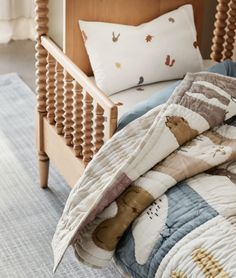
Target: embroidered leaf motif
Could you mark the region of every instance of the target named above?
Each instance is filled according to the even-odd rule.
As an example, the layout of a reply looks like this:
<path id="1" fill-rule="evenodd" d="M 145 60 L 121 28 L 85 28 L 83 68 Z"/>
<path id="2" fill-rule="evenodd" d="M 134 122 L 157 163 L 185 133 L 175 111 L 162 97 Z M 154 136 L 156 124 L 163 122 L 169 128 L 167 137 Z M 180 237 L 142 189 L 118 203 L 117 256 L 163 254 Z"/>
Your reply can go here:
<path id="1" fill-rule="evenodd" d="M 116 62 L 115 65 L 117 69 L 120 69 L 121 68 L 121 64 L 118 62 Z"/>
<path id="2" fill-rule="evenodd" d="M 88 38 L 85 32 L 85 31 L 82 30 L 81 32 L 82 34 L 83 41 L 86 42 Z"/>
<path id="3" fill-rule="evenodd" d="M 112 32 L 112 33 L 112 40 L 114 43 L 117 42 L 120 36 L 120 32 L 116 37 L 114 32 Z"/>
<path id="4" fill-rule="evenodd" d="M 152 41 L 153 37 L 152 35 L 147 35 L 145 39 L 147 43 Z"/>
<path id="5" fill-rule="evenodd" d="M 171 17 L 168 19 L 170 21 L 168 22 L 175 23 L 175 21 L 173 17 Z"/>
<path id="6" fill-rule="evenodd" d="M 171 59 L 170 55 L 167 55 L 166 59 L 165 64 L 166 65 L 170 67 L 174 67 L 173 66 L 175 63 L 175 59 Z"/>

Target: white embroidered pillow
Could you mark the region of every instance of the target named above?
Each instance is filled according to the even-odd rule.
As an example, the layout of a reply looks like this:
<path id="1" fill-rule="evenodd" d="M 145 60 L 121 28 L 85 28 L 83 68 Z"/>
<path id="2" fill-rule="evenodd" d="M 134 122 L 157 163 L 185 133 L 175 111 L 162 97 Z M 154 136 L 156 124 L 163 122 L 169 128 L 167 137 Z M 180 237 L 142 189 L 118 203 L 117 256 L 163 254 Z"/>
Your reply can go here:
<path id="1" fill-rule="evenodd" d="M 188 72 L 196 72 L 203 69 L 202 58 L 196 40 L 196 30 L 194 22 L 193 9 L 191 5 L 185 5 L 156 19 L 138 26 L 133 26 L 117 24 L 98 22 L 79 21 L 79 23 L 96 81 L 97 86 L 108 95 L 111 95 L 122 90 L 139 85 L 162 81 L 182 78 Z"/>

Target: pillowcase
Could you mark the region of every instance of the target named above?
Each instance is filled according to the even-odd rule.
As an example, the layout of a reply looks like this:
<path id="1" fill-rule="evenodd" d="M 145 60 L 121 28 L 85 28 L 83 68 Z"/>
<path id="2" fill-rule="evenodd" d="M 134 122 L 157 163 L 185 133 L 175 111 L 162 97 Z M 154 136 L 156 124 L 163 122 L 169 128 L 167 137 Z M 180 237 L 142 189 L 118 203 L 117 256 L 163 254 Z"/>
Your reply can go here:
<path id="1" fill-rule="evenodd" d="M 182 78 L 188 72 L 196 72 L 203 69 L 202 58 L 196 40 L 196 30 L 194 22 L 193 9 L 191 5 L 185 5 L 171 12 L 165 14 L 147 23 L 142 24 L 138 26 L 133 26 L 109 23 L 97 22 L 79 21 L 79 24 L 94 74 L 97 86 L 106 94 L 111 95 L 115 93 L 135 86 L 162 81 Z"/>

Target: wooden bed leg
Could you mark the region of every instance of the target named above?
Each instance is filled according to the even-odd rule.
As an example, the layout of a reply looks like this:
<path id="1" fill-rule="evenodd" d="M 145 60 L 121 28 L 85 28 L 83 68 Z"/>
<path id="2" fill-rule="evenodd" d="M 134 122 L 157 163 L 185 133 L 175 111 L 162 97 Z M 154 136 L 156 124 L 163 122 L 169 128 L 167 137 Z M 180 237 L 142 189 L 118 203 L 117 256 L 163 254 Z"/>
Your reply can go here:
<path id="1" fill-rule="evenodd" d="M 43 127 L 44 119 L 45 115 L 43 113 L 37 112 L 37 143 L 38 157 L 39 175 L 39 179 L 40 185 L 42 188 L 46 188 L 48 187 L 48 183 L 49 165 L 49 158 L 44 150 L 44 125 Z"/>
<path id="2" fill-rule="evenodd" d="M 35 4 L 36 6 L 35 10 L 36 16 L 36 21 L 37 41 L 35 49 L 36 49 L 36 82 L 37 104 L 37 141 L 39 164 L 39 170 L 40 184 L 42 188 L 46 188 L 48 183 L 49 159 L 44 149 L 44 128 L 43 123 L 44 119 L 47 115 L 46 103 L 47 99 L 46 81 L 47 65 L 47 52 L 41 44 L 41 36 L 46 35 L 48 31 L 48 0 L 35 0 Z"/>
<path id="3" fill-rule="evenodd" d="M 42 152 L 40 152 L 38 153 L 39 165 L 39 173 L 40 185 L 42 188 L 46 188 L 48 187 L 48 183 L 49 165 L 49 159 L 46 153 Z"/>

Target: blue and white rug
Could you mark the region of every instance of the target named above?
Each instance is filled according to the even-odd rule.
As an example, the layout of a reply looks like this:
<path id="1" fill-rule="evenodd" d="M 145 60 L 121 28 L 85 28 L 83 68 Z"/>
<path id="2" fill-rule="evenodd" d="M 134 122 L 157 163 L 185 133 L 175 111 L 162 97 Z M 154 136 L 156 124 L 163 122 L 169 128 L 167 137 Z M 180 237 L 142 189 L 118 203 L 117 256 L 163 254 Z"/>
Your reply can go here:
<path id="1" fill-rule="evenodd" d="M 35 144 L 35 111 L 36 101 L 35 96 L 32 92 L 16 73 L 0 75 L 0 278 L 42 278 L 55 277 L 72 278 L 76 277 L 85 278 L 121 278 L 121 276 L 112 264 L 103 270 L 96 270 L 79 263 L 75 258 L 72 250 L 69 250 L 64 261 L 55 275 L 52 274 L 53 262 L 51 247 L 51 240 L 58 220 L 61 214 L 70 190 L 60 175 L 54 169 L 50 169 L 49 189 L 44 190 L 39 187 L 37 158 Z"/>

